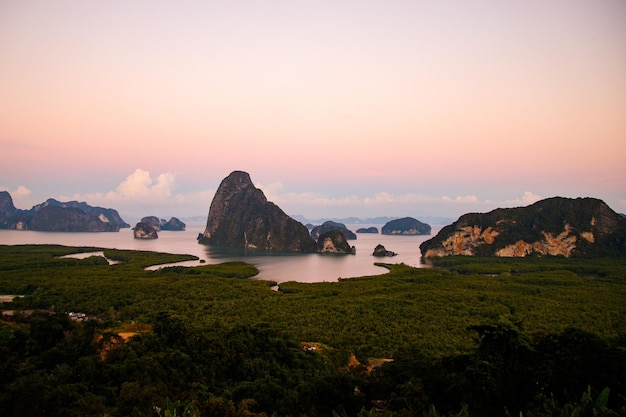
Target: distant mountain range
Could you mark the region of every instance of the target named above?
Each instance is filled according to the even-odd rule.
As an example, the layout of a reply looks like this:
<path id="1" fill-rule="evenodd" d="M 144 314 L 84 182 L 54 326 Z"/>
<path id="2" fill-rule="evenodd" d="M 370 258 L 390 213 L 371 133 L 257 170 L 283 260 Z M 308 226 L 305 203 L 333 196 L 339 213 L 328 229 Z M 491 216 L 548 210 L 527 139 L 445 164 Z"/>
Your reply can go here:
<path id="1" fill-rule="evenodd" d="M 332 221 L 345 224 L 381 224 L 383 225 L 393 220 L 402 218 L 402 216 L 385 216 L 361 218 L 362 217 L 343 217 L 339 218 L 337 217 L 317 218 L 315 219 L 306 217 L 302 215 L 291 215 L 291 217 L 304 224 L 320 225 L 328 221 Z M 447 217 L 425 216 L 417 216 L 416 218 L 422 222 L 430 224 L 443 225 L 449 225 L 457 219 Z"/>

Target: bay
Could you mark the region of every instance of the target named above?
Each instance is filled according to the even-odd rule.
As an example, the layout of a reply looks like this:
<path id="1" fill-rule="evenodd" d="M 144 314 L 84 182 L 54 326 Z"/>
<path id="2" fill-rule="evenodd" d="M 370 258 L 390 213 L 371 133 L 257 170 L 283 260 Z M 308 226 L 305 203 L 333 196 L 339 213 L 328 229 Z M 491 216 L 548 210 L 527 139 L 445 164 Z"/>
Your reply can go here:
<path id="1" fill-rule="evenodd" d="M 254 279 L 282 282 L 293 281 L 308 283 L 321 282 L 335 282 L 340 278 L 349 278 L 363 276 L 384 274 L 388 269 L 374 265 L 376 262 L 393 263 L 402 263 L 416 267 L 427 267 L 419 261 L 421 256 L 419 245 L 424 241 L 432 237 L 440 230 L 441 226 L 433 226 L 433 234 L 428 236 L 405 236 L 359 233 L 356 240 L 350 240 L 349 244 L 356 247 L 356 255 L 295 254 L 275 253 L 202 245 L 197 243 L 197 236 L 204 231 L 205 224 L 188 224 L 185 231 L 160 231 L 158 239 L 151 240 L 133 239 L 132 229 L 122 229 L 118 232 L 80 233 L 40 232 L 34 231 L 0 230 L 0 244 L 10 245 L 33 244 L 56 244 L 68 246 L 82 246 L 149 251 L 195 255 L 206 264 L 215 264 L 230 261 L 244 261 L 254 265 L 261 271 Z M 388 250 L 398 253 L 398 256 L 378 258 L 371 255 L 378 244 L 382 244 Z M 380 229 L 382 225 L 345 225 L 352 231 L 362 227 L 376 226 Z M 186 266 L 201 265 L 200 261 L 190 261 L 179 264 Z"/>

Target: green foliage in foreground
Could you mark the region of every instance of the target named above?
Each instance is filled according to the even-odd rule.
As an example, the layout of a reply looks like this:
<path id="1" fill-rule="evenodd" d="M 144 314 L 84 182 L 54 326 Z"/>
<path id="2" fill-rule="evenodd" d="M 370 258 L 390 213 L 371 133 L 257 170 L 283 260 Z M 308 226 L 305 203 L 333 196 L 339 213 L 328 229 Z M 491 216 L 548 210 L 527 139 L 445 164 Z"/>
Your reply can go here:
<path id="1" fill-rule="evenodd" d="M 521 323 L 530 334 L 546 334 L 573 327 L 596 334 L 609 341 L 626 334 L 626 260 L 511 259 L 444 258 L 445 268 L 414 268 L 403 265 L 387 265 L 390 271 L 384 275 L 343 280 L 335 283 L 282 283 L 278 292 L 268 289 L 274 284 L 266 281 L 233 279 L 251 277 L 259 273 L 255 267 L 244 263 L 230 263 L 189 268 L 173 267 L 155 271 L 144 271 L 145 266 L 190 259 L 189 256 L 136 251 L 104 250 L 107 257 L 123 261 L 111 266 L 95 257 L 80 260 L 57 257 L 65 254 L 94 249 L 54 246 L 0 246 L 0 294 L 27 295 L 14 303 L 14 307 L 26 309 L 55 307 L 56 311 L 78 311 L 108 319 L 123 321 L 151 322 L 159 311 L 174 311 L 200 328 L 217 322 L 229 326 L 271 323 L 273 328 L 289 333 L 300 340 L 320 342 L 355 353 L 362 360 L 372 357 L 389 357 L 398 347 L 418 344 L 428 353 L 436 356 L 469 352 L 475 345 L 467 326 L 503 321 Z"/>
<path id="2" fill-rule="evenodd" d="M 47 392 L 46 408 L 62 399 L 73 406 L 57 405 L 61 411 L 48 415 L 154 415 L 153 405 L 167 411 L 176 404 L 189 415 L 298 415 L 366 415 L 377 407 L 387 415 L 454 415 L 465 410 L 472 415 L 501 415 L 504 406 L 515 414 L 557 416 L 581 406 L 581 396 L 590 384 L 595 399 L 604 387 L 610 387 L 616 405 L 624 406 L 626 390 L 617 376 L 626 373 L 626 259 L 572 260 L 557 258 L 509 259 L 448 258 L 436 261 L 439 268 L 416 269 L 403 265 L 387 265 L 388 274 L 315 284 L 282 283 L 278 292 L 270 289 L 274 283 L 250 279 L 259 272 L 246 263 L 229 263 L 191 268 L 173 267 L 148 272 L 146 266 L 190 259 L 187 255 L 105 250 L 106 257 L 123 261 L 111 266 L 103 258 L 69 259 L 58 256 L 97 249 L 54 246 L 0 246 L 0 294 L 24 295 L 5 307 L 10 310 L 53 310 L 61 314 L 18 315 L 16 325 L 6 321 L 0 328 L 0 350 L 3 380 L 0 392 Z M 149 325 L 154 331 L 140 334 L 124 345 L 112 330 L 130 322 Z M 369 374 L 364 367 L 344 368 L 351 352 L 365 365 L 370 358 L 394 358 Z M 85 324 L 70 322 L 62 312 L 83 312 L 99 319 Z M 317 342 L 323 349 L 311 353 L 300 348 L 300 342 Z M 102 359 L 103 340 L 121 346 Z M 14 401 L 15 415 L 30 415 Z"/>

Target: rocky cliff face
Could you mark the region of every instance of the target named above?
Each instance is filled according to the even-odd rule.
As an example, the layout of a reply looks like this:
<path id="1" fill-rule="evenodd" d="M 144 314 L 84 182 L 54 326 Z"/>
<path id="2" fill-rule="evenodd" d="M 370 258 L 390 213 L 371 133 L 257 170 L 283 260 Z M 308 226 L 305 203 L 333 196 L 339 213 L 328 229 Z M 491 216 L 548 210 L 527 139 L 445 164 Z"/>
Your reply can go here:
<path id="1" fill-rule="evenodd" d="M 6 191 L 0 191 L 0 217 L 3 217 L 14 214 L 17 210 L 13 203 L 11 195 Z"/>
<path id="2" fill-rule="evenodd" d="M 53 231 L 70 232 L 106 232 L 117 231 L 122 227 L 130 227 L 121 218 L 116 210 L 90 206 L 86 203 L 73 201 L 65 203 L 50 198 L 45 202 L 34 206 L 29 210 L 21 210 L 14 207 L 12 199 L 8 192 L 0 192 L 0 228 L 19 230 Z"/>
<path id="3" fill-rule="evenodd" d="M 166 222 L 161 224 L 161 230 L 176 231 L 184 231 L 186 228 L 186 224 L 177 218 L 176 217 L 172 217 Z"/>
<path id="4" fill-rule="evenodd" d="M 321 235 L 329 231 L 336 230 L 340 230 L 344 235 L 346 239 L 351 240 L 356 240 L 357 238 L 356 234 L 348 229 L 345 224 L 332 221 L 327 221 L 320 225 L 313 227 L 311 231 L 311 235 L 314 240 L 318 240 Z"/>
<path id="5" fill-rule="evenodd" d="M 40 208 L 30 220 L 29 225 L 30 230 L 57 232 L 103 232 L 118 231 L 119 227 L 103 221 L 99 218 L 88 214 L 78 208 L 66 207 L 62 207 L 51 205 Z"/>
<path id="6" fill-rule="evenodd" d="M 0 191 L 0 228 L 5 229 L 14 229 L 15 227 L 12 217 L 14 217 L 17 210 L 13 203 L 12 197 L 8 192 L 4 191 Z"/>
<path id="7" fill-rule="evenodd" d="M 117 231 L 121 228 L 128 228 L 131 226 L 123 220 L 117 211 L 113 209 L 94 206 L 91 206 L 84 202 L 73 201 L 65 202 L 61 202 L 55 199 L 48 199 L 48 201 L 32 207 L 30 211 L 36 213 L 42 208 L 49 206 L 54 206 L 64 208 L 73 208 L 78 209 L 91 216 L 97 217 L 103 222 L 111 225 L 108 229 Z"/>
<path id="8" fill-rule="evenodd" d="M 314 252 L 326 254 L 355 254 L 357 249 L 353 246 L 350 246 L 345 236 L 341 230 L 334 229 L 336 230 L 331 230 L 319 236 L 314 248 Z"/>
<path id="9" fill-rule="evenodd" d="M 186 229 L 186 224 L 177 218 L 176 217 L 172 217 L 167 221 L 156 216 L 145 216 L 139 221 L 142 223 L 147 223 L 151 225 L 156 231 L 164 230 L 165 231 L 182 231 Z"/>
<path id="10" fill-rule="evenodd" d="M 156 228 L 150 223 L 146 222 L 138 222 L 133 230 L 133 235 L 135 239 L 158 239 L 158 234 Z"/>
<path id="11" fill-rule="evenodd" d="M 221 182 L 211 204 L 205 230 L 198 238 L 199 243 L 244 248 L 248 248 L 273 251 L 311 252 L 315 243 L 305 226 L 288 216 L 277 206 L 267 200 L 262 191 L 254 186 L 248 173 L 240 171 L 234 171 Z"/>
<path id="12" fill-rule="evenodd" d="M 419 245 L 424 258 L 452 255 L 465 255 L 519 257 L 531 255 L 546 255 L 570 257 L 626 256 L 626 221 L 600 200 L 591 198 L 581 198 L 573 199 L 556 197 L 537 202 L 531 206 L 507 209 L 497 209 L 485 214 L 475 213 L 463 215 L 453 224 L 445 227 L 433 238 Z"/>
<path id="13" fill-rule="evenodd" d="M 404 217 L 406 218 L 395 219 L 388 222 L 381 228 L 381 233 L 387 235 L 431 235 L 431 226 L 411 217 Z"/>
<path id="14" fill-rule="evenodd" d="M 373 256 L 378 257 L 390 257 L 398 255 L 395 252 L 387 250 L 382 244 L 378 244 L 375 248 L 372 254 Z"/>
<path id="15" fill-rule="evenodd" d="M 154 229 L 158 231 L 161 230 L 162 221 L 156 216 L 144 216 L 140 221 L 140 223 L 146 223 L 151 225 Z"/>

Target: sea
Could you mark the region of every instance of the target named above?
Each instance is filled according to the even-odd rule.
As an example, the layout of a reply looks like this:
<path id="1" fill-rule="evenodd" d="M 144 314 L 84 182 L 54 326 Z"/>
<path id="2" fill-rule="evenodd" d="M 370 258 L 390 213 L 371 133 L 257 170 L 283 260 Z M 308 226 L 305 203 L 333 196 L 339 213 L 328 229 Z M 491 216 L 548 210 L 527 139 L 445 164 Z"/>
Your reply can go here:
<path id="1" fill-rule="evenodd" d="M 135 239 L 131 229 L 122 229 L 118 232 L 76 233 L 47 232 L 12 230 L 0 230 L 0 244 L 7 245 L 40 244 L 57 244 L 67 246 L 86 246 L 90 247 L 124 249 L 195 255 L 200 260 L 177 263 L 184 266 L 195 266 L 205 264 L 214 264 L 232 261 L 243 261 L 254 265 L 261 271 L 253 279 L 273 281 L 279 283 L 293 281 L 306 283 L 325 282 L 335 282 L 340 279 L 383 274 L 389 270 L 374 264 L 379 262 L 390 263 L 402 263 L 419 268 L 428 266 L 421 262 L 420 244 L 435 235 L 443 226 L 432 225 L 432 235 L 390 235 L 358 233 L 356 240 L 348 240 L 349 244 L 356 247 L 356 254 L 346 255 L 274 253 L 204 245 L 196 243 L 198 235 L 204 231 L 205 224 L 188 224 L 185 231 L 159 231 L 158 239 L 149 240 Z M 398 256 L 378 258 L 372 255 L 374 248 L 381 243 L 387 250 L 397 252 Z M 383 225 L 365 224 L 345 225 L 350 230 L 355 231 L 359 228 L 374 226 L 380 230 Z M 150 267 L 154 269 L 172 264 Z"/>

